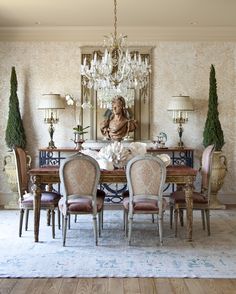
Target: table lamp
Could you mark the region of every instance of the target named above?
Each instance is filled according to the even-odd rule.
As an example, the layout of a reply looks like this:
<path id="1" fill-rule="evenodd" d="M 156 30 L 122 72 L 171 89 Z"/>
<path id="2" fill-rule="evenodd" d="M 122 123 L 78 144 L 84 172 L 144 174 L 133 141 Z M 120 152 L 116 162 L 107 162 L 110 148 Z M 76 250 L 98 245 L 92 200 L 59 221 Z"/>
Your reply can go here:
<path id="1" fill-rule="evenodd" d="M 172 111 L 173 117 L 173 121 L 174 123 L 179 124 L 178 129 L 179 138 L 178 147 L 183 149 L 184 145 L 184 144 L 182 140 L 182 137 L 184 129 L 182 125 L 188 122 L 188 112 L 194 110 L 193 107 L 192 102 L 189 96 L 186 96 L 180 95 L 178 96 L 172 96 L 171 101 L 170 99 L 169 105 L 167 111 Z"/>
<path id="2" fill-rule="evenodd" d="M 43 96 L 40 100 L 38 108 L 40 110 L 44 110 L 44 122 L 49 125 L 49 131 L 50 139 L 49 144 L 47 148 L 52 149 L 56 149 L 56 147 L 53 140 L 53 135 L 55 130 L 54 125 L 55 124 L 59 122 L 58 111 L 60 109 L 65 109 L 64 103 L 60 96 L 60 94 L 44 94 L 41 96 Z"/>

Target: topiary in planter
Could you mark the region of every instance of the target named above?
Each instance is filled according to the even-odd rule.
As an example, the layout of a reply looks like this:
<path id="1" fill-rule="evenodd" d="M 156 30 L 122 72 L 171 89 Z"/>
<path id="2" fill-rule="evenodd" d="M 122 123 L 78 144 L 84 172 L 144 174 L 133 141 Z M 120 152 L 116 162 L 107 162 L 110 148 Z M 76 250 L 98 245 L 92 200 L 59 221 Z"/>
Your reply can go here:
<path id="1" fill-rule="evenodd" d="M 215 69 L 213 65 L 211 65 L 210 78 L 210 82 L 209 97 L 207 118 L 205 124 L 203 135 L 203 145 L 206 147 L 214 143 L 215 148 L 212 165 L 211 180 L 211 201 L 210 203 L 211 209 L 221 209 L 226 207 L 219 202 L 217 196 L 218 191 L 220 190 L 224 182 L 225 177 L 227 172 L 227 161 L 225 155 L 222 154 L 222 148 L 224 144 L 224 137 L 219 118 L 218 106 L 217 85 L 215 74 Z"/>
<path id="2" fill-rule="evenodd" d="M 215 148 L 216 151 L 220 151 L 225 143 L 224 140 L 223 130 L 222 130 L 220 121 L 219 120 L 218 104 L 217 87 L 217 83 L 215 75 L 215 69 L 213 65 L 211 65 L 210 76 L 210 81 L 209 79 L 210 85 L 209 92 L 208 111 L 203 134 L 203 145 L 206 147 L 212 144 L 214 144 Z"/>
<path id="3" fill-rule="evenodd" d="M 25 149 L 26 145 L 26 137 L 25 132 L 22 121 L 19 107 L 19 103 L 17 93 L 17 79 L 16 74 L 15 67 L 12 67 L 11 76 L 11 89 L 9 103 L 9 110 L 8 117 L 7 126 L 5 134 L 5 138 L 6 144 L 11 150 L 15 147 L 20 147 L 24 149 Z"/>

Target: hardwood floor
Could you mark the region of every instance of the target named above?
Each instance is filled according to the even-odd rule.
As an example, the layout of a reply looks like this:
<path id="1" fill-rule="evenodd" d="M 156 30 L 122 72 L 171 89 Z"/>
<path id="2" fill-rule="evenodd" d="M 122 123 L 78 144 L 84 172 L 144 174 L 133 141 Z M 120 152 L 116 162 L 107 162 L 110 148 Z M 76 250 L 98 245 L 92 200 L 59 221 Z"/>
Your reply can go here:
<path id="1" fill-rule="evenodd" d="M 44 279 L 38 278 L 36 279 L 0 279 L 0 294 L 42 294 L 73 294 L 77 293 L 82 294 L 98 294 L 102 293 L 117 294 L 152 294 L 156 293 L 161 294 L 186 294 L 190 293 L 197 294 L 231 294 L 236 293 L 236 279 L 197 279 L 151 278 L 81 278 Z"/>

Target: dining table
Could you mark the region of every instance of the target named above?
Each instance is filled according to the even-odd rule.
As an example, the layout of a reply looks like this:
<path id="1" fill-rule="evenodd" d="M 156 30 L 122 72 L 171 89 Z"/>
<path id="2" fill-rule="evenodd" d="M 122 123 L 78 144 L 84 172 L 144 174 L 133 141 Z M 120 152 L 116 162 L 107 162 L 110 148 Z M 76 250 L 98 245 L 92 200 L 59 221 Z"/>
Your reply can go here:
<path id="1" fill-rule="evenodd" d="M 178 165 L 167 166 L 166 179 L 166 183 L 171 183 L 181 187 L 185 190 L 186 212 L 187 241 L 192 241 L 193 227 L 193 200 L 192 202 L 193 187 L 197 172 L 197 170 L 193 168 L 188 166 Z M 46 184 L 51 188 L 53 184 L 60 183 L 59 166 L 48 166 L 46 167 L 42 167 L 34 168 L 29 170 L 29 174 L 33 183 L 32 190 L 34 197 L 34 238 L 35 242 L 39 242 L 40 215 L 41 199 L 41 190 L 42 184 Z M 100 183 L 125 183 L 127 182 L 125 169 L 115 169 L 113 170 L 101 170 L 100 177 Z"/>

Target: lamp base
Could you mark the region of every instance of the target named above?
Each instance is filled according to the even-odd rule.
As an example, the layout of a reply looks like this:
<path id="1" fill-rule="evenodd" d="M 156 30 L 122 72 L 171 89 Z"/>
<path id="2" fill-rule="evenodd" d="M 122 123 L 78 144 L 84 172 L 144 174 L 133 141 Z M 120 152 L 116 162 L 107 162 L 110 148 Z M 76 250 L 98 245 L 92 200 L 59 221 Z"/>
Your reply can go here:
<path id="1" fill-rule="evenodd" d="M 48 147 L 46 148 L 51 149 L 56 149 L 57 148 L 54 143 L 55 142 L 51 140 L 49 143 Z"/>
<path id="2" fill-rule="evenodd" d="M 178 144 L 178 148 L 184 148 L 184 143 L 181 141 L 179 141 Z"/>
<path id="3" fill-rule="evenodd" d="M 55 130 L 53 125 L 53 121 L 54 121 L 52 117 L 51 118 L 49 127 L 48 131 L 49 130 L 50 139 L 49 144 L 47 148 L 50 149 L 55 149 L 57 148 L 54 143 L 53 139 L 53 135 Z"/>
<path id="4" fill-rule="evenodd" d="M 184 148 L 184 144 L 182 140 L 183 131 L 184 131 L 183 127 L 181 122 L 180 121 L 178 128 L 179 140 L 178 144 L 178 148 Z"/>

